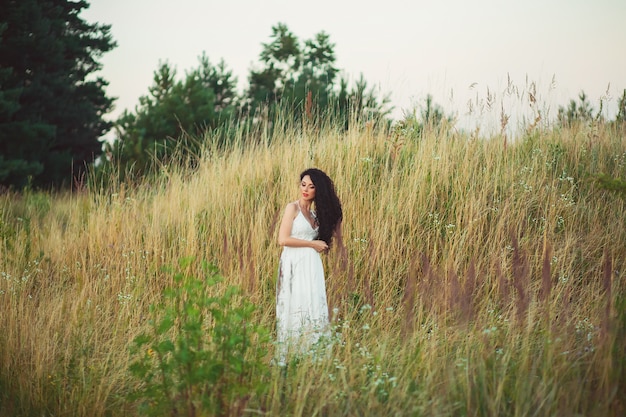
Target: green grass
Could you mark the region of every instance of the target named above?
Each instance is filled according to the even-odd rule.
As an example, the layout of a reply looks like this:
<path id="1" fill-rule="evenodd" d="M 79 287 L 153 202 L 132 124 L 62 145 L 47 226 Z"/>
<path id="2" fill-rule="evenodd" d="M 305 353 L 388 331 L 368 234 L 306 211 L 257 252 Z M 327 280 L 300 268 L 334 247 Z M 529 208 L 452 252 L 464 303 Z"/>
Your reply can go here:
<path id="1" fill-rule="evenodd" d="M 344 234 L 350 262 L 343 266 L 335 252 L 325 258 L 328 294 L 335 321 L 334 345 L 323 358 L 301 358 L 284 371 L 276 367 L 255 376 L 262 396 L 252 390 L 243 415 L 343 416 L 376 415 L 455 416 L 459 415 L 544 416 L 561 415 L 622 416 L 626 392 L 624 274 L 626 267 L 626 203 L 622 195 L 599 184 L 597 177 L 626 179 L 626 151 L 622 134 L 600 124 L 591 138 L 583 128 L 536 130 L 515 141 L 470 138 L 453 131 L 425 132 L 421 139 L 391 137 L 365 129 L 294 132 L 254 146 L 207 152 L 193 173 L 167 166 L 153 180 L 59 195 L 34 192 L 0 195 L 0 415 L 119 416 L 136 414 L 137 403 L 127 400 L 138 384 L 129 371 L 133 338 L 146 331 L 149 308 L 175 280 L 162 267 L 176 264 L 181 257 L 193 257 L 214 263 L 228 284 L 238 286 L 257 307 L 256 323 L 274 330 L 275 279 L 280 248 L 276 242 L 279 217 L 286 203 L 296 199 L 298 173 L 313 165 L 331 174 L 344 205 Z"/>

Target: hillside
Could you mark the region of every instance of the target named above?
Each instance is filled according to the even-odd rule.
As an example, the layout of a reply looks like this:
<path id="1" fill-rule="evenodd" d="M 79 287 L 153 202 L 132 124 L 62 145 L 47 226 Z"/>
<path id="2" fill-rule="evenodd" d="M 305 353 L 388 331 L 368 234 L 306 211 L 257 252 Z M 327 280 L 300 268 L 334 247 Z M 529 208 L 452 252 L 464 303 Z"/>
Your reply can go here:
<path id="1" fill-rule="evenodd" d="M 226 284 L 238 286 L 257 307 L 253 321 L 271 332 L 274 328 L 274 299 L 278 256 L 277 223 L 285 204 L 297 198 L 298 174 L 310 165 L 331 174 L 344 207 L 344 235 L 349 262 L 343 264 L 335 251 L 325 257 L 328 295 L 335 319 L 335 344 L 323 358 L 303 358 L 286 372 L 271 365 L 272 345 L 266 342 L 268 354 L 256 359 L 262 365 L 246 374 L 248 391 L 233 400 L 223 415 L 428 415 L 541 416 L 556 415 L 619 416 L 626 411 L 626 303 L 624 281 L 626 269 L 626 197 L 601 185 L 598 176 L 626 179 L 626 147 L 622 133 L 602 125 L 578 125 L 571 129 L 537 130 L 511 144 L 499 139 L 470 139 L 455 131 L 428 131 L 418 140 L 359 129 L 341 133 L 331 130 L 293 133 L 253 146 L 206 150 L 193 172 L 167 166 L 152 180 L 58 195 L 32 191 L 0 196 L 0 415 L 122 416 L 136 413 L 130 392 L 140 384 L 128 372 L 134 338 L 149 327 L 149 305 L 158 302 L 164 288 L 177 285 L 173 274 L 163 269 L 191 256 L 198 261 L 184 266 L 184 273 L 201 277 L 200 260 L 215 264 Z M 218 285 L 209 290 L 220 294 L 224 286 Z"/>

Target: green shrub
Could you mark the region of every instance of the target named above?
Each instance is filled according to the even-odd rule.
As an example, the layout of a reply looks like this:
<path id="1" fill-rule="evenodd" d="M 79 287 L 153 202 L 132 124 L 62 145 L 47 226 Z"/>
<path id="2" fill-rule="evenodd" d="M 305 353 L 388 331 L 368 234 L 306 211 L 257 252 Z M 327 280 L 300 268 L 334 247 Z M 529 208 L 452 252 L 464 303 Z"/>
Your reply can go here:
<path id="1" fill-rule="evenodd" d="M 626 181 L 618 178 L 614 178 L 609 175 L 605 174 L 601 174 L 596 177 L 598 183 L 602 189 L 610 191 L 622 196 L 622 197 L 626 197 Z"/>
<path id="2" fill-rule="evenodd" d="M 140 381 L 139 387 L 129 396 L 137 401 L 141 415 L 159 416 L 164 415 L 238 415 L 255 395 L 262 395 L 265 389 L 264 382 L 268 370 L 265 360 L 270 333 L 253 321 L 255 306 L 244 298 L 237 287 L 229 286 L 222 291 L 218 286 L 222 279 L 215 266 L 203 262 L 204 280 L 182 272 L 174 273 L 175 285 L 164 291 L 162 301 L 150 306 L 150 330 L 135 337 L 132 347 L 133 360 L 130 367 L 131 374 Z M 190 257 L 179 261 L 180 271 L 189 271 L 193 261 Z M 220 296 L 210 296 L 218 292 Z"/>

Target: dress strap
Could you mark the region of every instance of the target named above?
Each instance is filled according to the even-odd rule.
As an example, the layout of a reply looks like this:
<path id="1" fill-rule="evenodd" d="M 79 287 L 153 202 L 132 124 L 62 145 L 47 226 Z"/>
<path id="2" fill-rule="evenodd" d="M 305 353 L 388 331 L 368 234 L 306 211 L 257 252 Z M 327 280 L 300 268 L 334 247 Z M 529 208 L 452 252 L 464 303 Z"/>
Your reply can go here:
<path id="1" fill-rule="evenodd" d="M 304 213 L 299 203 L 298 199 L 295 203 L 298 208 L 299 212 L 303 214 L 304 219 L 310 224 L 311 228 L 315 229 L 316 225 L 318 225 L 318 221 L 317 216 L 314 210 L 309 210 L 310 216 L 313 221 L 313 224 L 311 225 L 311 221 L 308 218 Z"/>

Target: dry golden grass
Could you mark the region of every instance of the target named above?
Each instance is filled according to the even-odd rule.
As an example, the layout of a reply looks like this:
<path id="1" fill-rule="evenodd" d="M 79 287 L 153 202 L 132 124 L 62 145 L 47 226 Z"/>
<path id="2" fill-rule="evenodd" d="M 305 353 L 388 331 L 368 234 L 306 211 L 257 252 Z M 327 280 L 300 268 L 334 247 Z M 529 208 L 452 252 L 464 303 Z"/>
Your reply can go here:
<path id="1" fill-rule="evenodd" d="M 112 416 L 132 414 L 133 406 L 124 399 L 133 382 L 128 374 L 129 344 L 145 324 L 147 308 L 173 280 L 160 268 L 188 255 L 214 262 L 228 282 L 242 287 L 259 308 L 259 320 L 269 328 L 274 326 L 275 273 L 280 250 L 276 243 L 277 223 L 285 204 L 297 198 L 298 173 L 309 166 L 320 167 L 332 176 L 344 205 L 344 231 L 349 263 L 343 266 L 334 252 L 326 257 L 328 293 L 340 339 L 322 362 L 303 361 L 285 372 L 272 368 L 268 396 L 251 400 L 248 414 L 309 416 L 314 415 L 619 415 L 625 411 L 624 312 L 624 272 L 626 268 L 625 199 L 597 187 L 592 176 L 601 173 L 626 177 L 626 149 L 620 133 L 596 125 L 592 135 L 586 129 L 536 131 L 517 141 L 473 140 L 453 131 L 426 132 L 420 141 L 362 130 L 294 133 L 254 146 L 237 146 L 227 151 L 208 150 L 194 173 L 164 167 L 158 179 L 132 186 L 118 185 L 114 190 L 55 195 L 31 192 L 0 197 L 0 412 L 4 415 L 53 415 Z"/>

